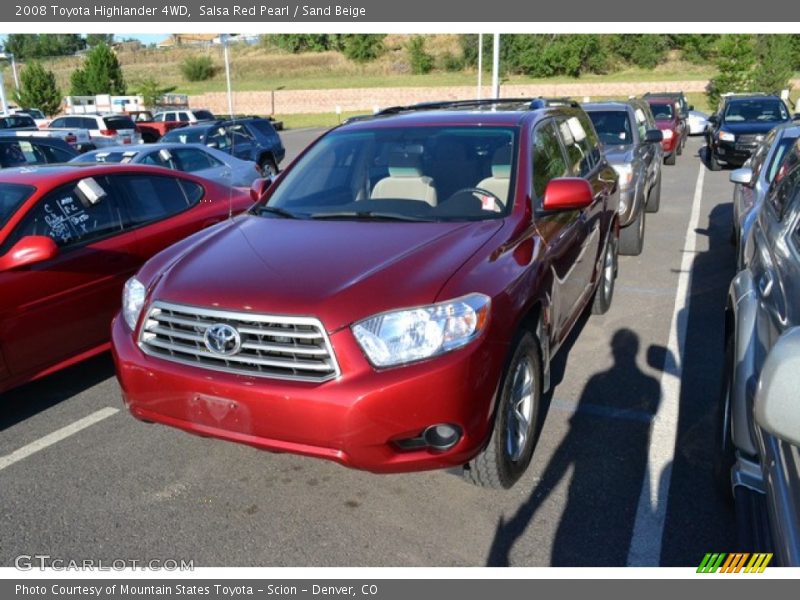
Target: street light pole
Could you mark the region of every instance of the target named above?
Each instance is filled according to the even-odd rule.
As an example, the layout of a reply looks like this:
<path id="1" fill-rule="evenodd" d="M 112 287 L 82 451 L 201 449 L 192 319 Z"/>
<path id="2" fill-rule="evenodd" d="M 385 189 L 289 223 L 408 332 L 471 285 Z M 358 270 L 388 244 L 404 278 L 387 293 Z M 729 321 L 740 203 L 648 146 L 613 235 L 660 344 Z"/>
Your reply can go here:
<path id="1" fill-rule="evenodd" d="M 14 54 L 10 54 L 12 70 L 15 84 L 15 88 L 18 93 L 20 89 L 20 87 L 17 72 L 15 58 Z"/>
<path id="2" fill-rule="evenodd" d="M 493 99 L 499 98 L 499 62 L 500 40 L 500 34 L 495 32 L 493 40 L 493 63 L 492 86 Z"/>
<path id="3" fill-rule="evenodd" d="M 228 42 L 228 34 L 221 34 L 223 46 L 226 76 L 229 116 L 232 120 L 233 116 L 233 101 L 231 84 L 229 59 Z"/>
<path id="4" fill-rule="evenodd" d="M 479 101 L 482 97 L 482 80 L 483 46 L 483 34 L 478 33 L 478 65 L 477 88 L 477 98 Z"/>

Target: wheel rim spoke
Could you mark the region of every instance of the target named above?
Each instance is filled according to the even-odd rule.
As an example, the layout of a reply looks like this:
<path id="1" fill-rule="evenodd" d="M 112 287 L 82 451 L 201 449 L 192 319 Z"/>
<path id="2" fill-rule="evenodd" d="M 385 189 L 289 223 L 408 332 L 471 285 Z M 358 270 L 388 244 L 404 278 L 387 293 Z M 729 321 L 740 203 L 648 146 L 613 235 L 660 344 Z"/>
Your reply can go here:
<path id="1" fill-rule="evenodd" d="M 533 370 L 530 360 L 525 359 L 516 366 L 513 376 L 507 413 L 506 438 L 506 445 L 508 454 L 511 460 L 515 462 L 521 458 L 525 451 L 529 441 L 533 408 L 533 395 L 534 389 Z"/>

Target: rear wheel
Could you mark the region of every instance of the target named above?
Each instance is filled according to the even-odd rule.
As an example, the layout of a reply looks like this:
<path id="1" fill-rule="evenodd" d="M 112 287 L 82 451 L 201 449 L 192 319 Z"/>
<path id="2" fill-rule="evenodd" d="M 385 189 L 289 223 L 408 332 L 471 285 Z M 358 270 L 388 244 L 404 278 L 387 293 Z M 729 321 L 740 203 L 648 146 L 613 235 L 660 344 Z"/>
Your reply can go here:
<path id="1" fill-rule="evenodd" d="M 669 156 L 664 159 L 664 164 L 669 165 L 671 166 L 676 164 L 676 156 L 677 150 L 674 150 Z"/>
<path id="2" fill-rule="evenodd" d="M 499 489 L 509 489 L 524 474 L 531 460 L 538 431 L 538 422 L 542 391 L 541 378 L 541 361 L 537 341 L 530 331 L 524 330 L 517 334 L 511 352 L 511 357 L 505 369 L 497 403 L 493 430 L 488 443 L 484 450 L 465 467 L 465 477 L 474 485 Z"/>
<path id="3" fill-rule="evenodd" d="M 619 242 L 619 253 L 623 255 L 636 256 L 640 255 L 643 249 L 643 245 L 645 233 L 645 210 L 640 210 L 636 220 L 621 230 Z"/>
<path id="4" fill-rule="evenodd" d="M 727 336 L 725 347 L 725 363 L 720 397 L 716 412 L 713 456 L 713 474 L 716 487 L 721 497 L 727 502 L 732 503 L 733 499 L 731 476 L 731 471 L 735 462 L 735 454 L 731 431 L 731 419 L 732 405 L 731 401 L 734 357 L 734 349 L 733 334 Z"/>
<path id="5" fill-rule="evenodd" d="M 592 307 L 592 314 L 605 314 L 611 306 L 617 269 L 617 239 L 611 237 L 607 244 L 601 274 L 600 281 L 595 292 Z"/>

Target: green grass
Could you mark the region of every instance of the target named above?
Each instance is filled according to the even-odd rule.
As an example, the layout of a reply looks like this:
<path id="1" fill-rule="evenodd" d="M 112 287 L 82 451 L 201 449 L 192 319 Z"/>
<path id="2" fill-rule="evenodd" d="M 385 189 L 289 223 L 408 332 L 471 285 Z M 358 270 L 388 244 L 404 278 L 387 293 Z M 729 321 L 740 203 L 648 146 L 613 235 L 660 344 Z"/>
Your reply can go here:
<path id="1" fill-rule="evenodd" d="M 285 115 L 276 115 L 276 119 L 283 121 L 285 129 L 293 129 L 319 127 L 332 127 L 337 125 L 342 121 L 350 117 L 358 115 L 368 114 L 370 111 L 355 111 L 353 112 L 344 112 L 340 115 L 333 113 L 305 113 Z"/>

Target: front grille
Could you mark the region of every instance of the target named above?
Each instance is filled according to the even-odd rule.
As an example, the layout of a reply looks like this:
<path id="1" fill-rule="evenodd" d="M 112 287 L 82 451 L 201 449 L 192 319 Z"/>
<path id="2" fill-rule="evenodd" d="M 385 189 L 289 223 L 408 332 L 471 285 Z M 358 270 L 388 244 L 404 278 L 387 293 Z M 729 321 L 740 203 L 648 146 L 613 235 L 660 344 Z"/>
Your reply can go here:
<path id="1" fill-rule="evenodd" d="M 157 301 L 153 303 L 143 325 L 139 338 L 139 346 L 147 354 L 167 360 L 209 369 L 254 376 L 315 382 L 328 381 L 340 374 L 327 334 L 316 318 L 266 315 L 201 308 Z M 229 325 L 237 331 L 241 342 L 238 351 L 230 355 L 211 352 L 205 341 L 206 328 L 219 324 Z"/>

